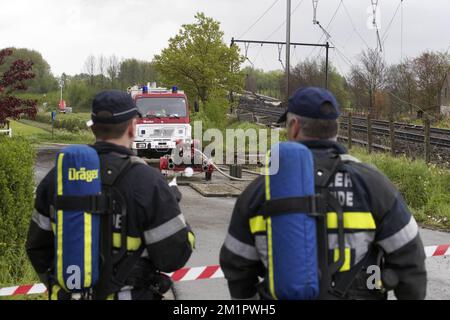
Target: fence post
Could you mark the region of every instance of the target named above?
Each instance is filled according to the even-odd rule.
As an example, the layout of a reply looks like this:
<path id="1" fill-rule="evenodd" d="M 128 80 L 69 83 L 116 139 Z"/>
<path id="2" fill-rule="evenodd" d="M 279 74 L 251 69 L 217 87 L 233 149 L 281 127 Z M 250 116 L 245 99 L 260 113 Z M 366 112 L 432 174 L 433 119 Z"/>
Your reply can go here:
<path id="1" fill-rule="evenodd" d="M 371 116 L 371 112 L 370 110 L 367 116 L 367 141 L 369 155 L 372 151 L 372 127 Z"/>
<path id="2" fill-rule="evenodd" d="M 347 132 L 348 138 L 348 149 L 350 150 L 352 147 L 352 112 L 349 112 L 348 115 L 348 134 Z"/>
<path id="3" fill-rule="evenodd" d="M 424 115 L 424 143 L 425 155 L 425 159 L 426 163 L 429 163 L 430 162 L 431 154 L 430 135 L 430 119 L 428 115 Z"/>
<path id="4" fill-rule="evenodd" d="M 395 130 L 394 119 L 392 113 L 390 113 L 389 118 L 389 124 L 390 142 L 391 152 L 392 156 L 395 156 Z"/>
<path id="5" fill-rule="evenodd" d="M 233 164 L 231 165 L 230 166 L 230 176 L 238 178 L 242 178 L 242 165 L 238 164 Z"/>

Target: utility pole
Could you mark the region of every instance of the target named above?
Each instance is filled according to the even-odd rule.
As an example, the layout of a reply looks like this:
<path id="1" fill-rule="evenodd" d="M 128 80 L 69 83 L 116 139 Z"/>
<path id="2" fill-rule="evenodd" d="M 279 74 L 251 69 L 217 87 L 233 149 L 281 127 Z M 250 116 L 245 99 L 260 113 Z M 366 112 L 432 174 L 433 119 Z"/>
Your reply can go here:
<path id="1" fill-rule="evenodd" d="M 290 37 L 291 29 L 291 0 L 287 0 L 287 8 L 286 29 L 286 90 L 285 103 L 285 107 L 287 110 L 287 106 L 290 93 L 290 51 L 291 41 Z"/>
<path id="2" fill-rule="evenodd" d="M 62 77 L 59 83 L 60 89 L 60 101 L 64 100 L 63 99 L 63 93 L 64 81 L 62 79 Z"/>
<path id="3" fill-rule="evenodd" d="M 329 51 L 330 45 L 329 47 L 329 42 L 326 42 L 326 57 L 325 78 L 325 88 L 328 89 L 329 83 Z"/>

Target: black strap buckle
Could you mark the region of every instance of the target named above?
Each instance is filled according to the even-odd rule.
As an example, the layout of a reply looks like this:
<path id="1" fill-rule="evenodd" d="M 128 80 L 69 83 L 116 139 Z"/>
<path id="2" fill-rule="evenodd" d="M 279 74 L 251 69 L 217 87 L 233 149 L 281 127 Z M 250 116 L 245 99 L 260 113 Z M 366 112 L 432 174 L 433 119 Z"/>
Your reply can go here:
<path id="1" fill-rule="evenodd" d="M 263 214 L 267 217 L 281 214 L 298 213 L 299 212 L 314 216 L 317 212 L 316 200 L 317 196 L 313 195 L 311 196 L 297 197 L 285 198 L 273 200 L 266 201 L 263 205 L 262 210 Z"/>
<path id="2" fill-rule="evenodd" d="M 75 196 L 55 196 L 55 209 L 58 210 L 78 211 L 82 211 L 89 212 L 95 214 L 109 214 L 112 209 L 112 204 L 111 197 L 101 194 L 99 195 Z"/>

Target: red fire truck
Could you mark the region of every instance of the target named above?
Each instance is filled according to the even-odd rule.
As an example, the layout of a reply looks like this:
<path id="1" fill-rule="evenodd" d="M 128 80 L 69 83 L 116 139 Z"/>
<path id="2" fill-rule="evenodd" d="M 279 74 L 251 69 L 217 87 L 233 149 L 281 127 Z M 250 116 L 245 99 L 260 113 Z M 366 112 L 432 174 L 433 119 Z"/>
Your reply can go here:
<path id="1" fill-rule="evenodd" d="M 136 137 L 134 142 L 132 148 L 137 151 L 138 156 L 150 158 L 160 158 L 160 170 L 165 171 L 169 170 L 176 171 L 184 171 L 186 167 L 190 167 L 195 171 L 200 171 L 205 172 L 207 181 L 211 178 L 213 167 L 205 162 L 196 165 L 193 161 L 189 164 L 174 165 L 173 152 L 182 152 L 183 146 L 186 151 L 185 145 L 189 145 L 192 153 L 192 159 L 194 159 L 195 151 L 194 144 L 191 133 L 192 129 L 190 124 L 188 100 L 184 92 L 179 90 L 175 85 L 172 89 L 162 88 L 157 88 L 155 84 L 151 85 L 149 84 L 145 86 L 135 86 L 128 88 L 128 92 L 134 99 L 142 117 L 138 119 Z"/>

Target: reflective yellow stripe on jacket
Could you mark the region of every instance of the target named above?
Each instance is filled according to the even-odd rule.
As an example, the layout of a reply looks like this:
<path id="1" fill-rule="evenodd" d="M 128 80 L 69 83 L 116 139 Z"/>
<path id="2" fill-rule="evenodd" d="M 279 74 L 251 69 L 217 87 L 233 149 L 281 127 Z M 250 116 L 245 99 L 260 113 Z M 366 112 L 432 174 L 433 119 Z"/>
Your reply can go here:
<path id="1" fill-rule="evenodd" d="M 343 216 L 344 224 L 344 228 L 347 229 L 376 230 L 376 225 L 375 220 L 370 212 L 344 212 Z M 266 221 L 262 215 L 258 215 L 249 219 L 249 224 L 251 233 L 254 234 L 260 232 L 266 232 L 267 230 Z M 327 215 L 327 229 L 337 229 L 338 225 L 337 214 L 334 212 L 328 212 Z"/>
<path id="2" fill-rule="evenodd" d="M 65 283 L 63 277 L 63 211 L 58 209 L 57 214 L 57 222 L 58 220 L 57 229 L 57 278 L 59 283 L 65 287 Z M 57 195 L 62 197 L 63 193 L 63 162 L 64 154 L 62 153 L 58 155 L 57 166 Z"/>
<path id="3" fill-rule="evenodd" d="M 130 251 L 135 251 L 139 249 L 142 243 L 142 242 L 141 238 L 135 237 L 131 237 L 127 236 L 127 250 Z M 113 247 L 117 248 L 121 248 L 121 233 L 113 233 Z"/>
<path id="4" fill-rule="evenodd" d="M 356 229 L 371 230 L 375 230 L 376 228 L 375 220 L 370 212 L 344 212 L 343 215 L 344 229 Z M 327 229 L 337 229 L 338 225 L 337 212 L 328 212 L 327 215 Z"/>

